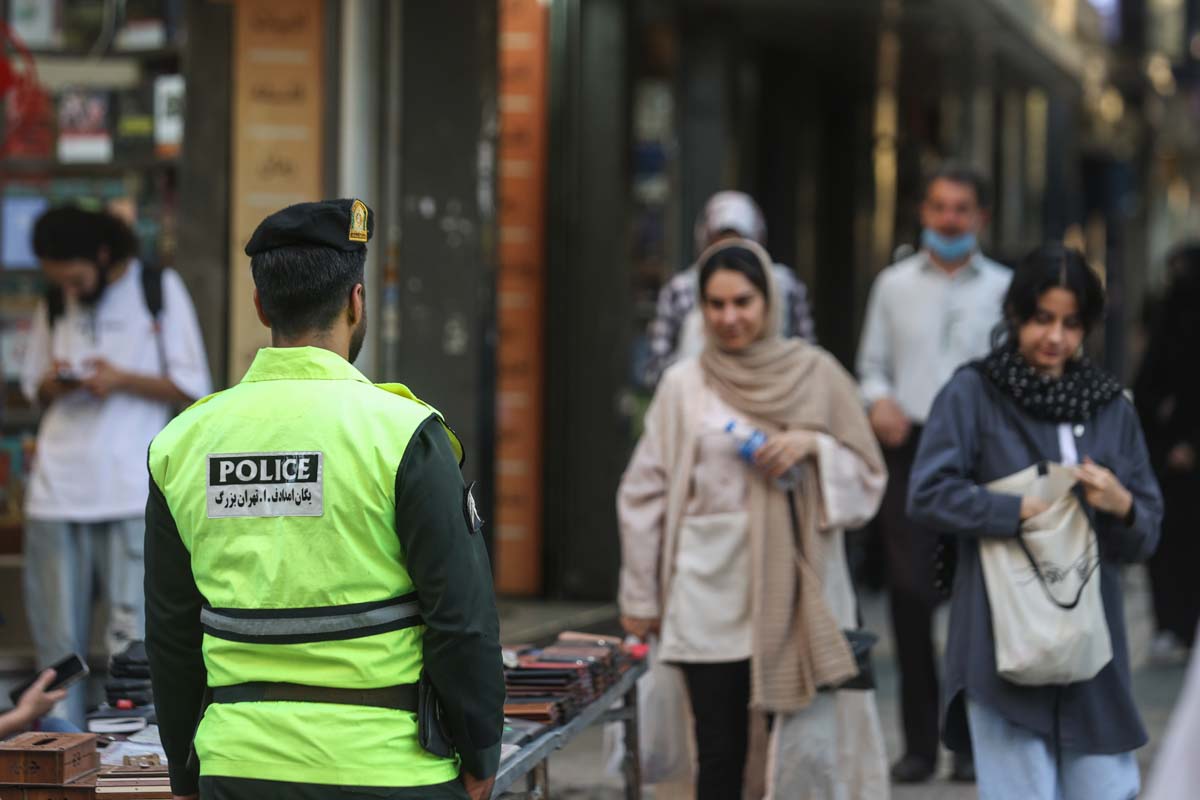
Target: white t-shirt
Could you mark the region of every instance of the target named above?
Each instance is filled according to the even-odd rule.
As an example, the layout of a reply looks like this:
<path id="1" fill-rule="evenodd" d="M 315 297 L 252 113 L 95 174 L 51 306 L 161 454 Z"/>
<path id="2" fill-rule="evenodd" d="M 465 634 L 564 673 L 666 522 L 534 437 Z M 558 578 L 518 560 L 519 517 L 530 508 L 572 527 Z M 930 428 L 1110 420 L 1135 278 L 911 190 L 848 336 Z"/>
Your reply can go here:
<path id="1" fill-rule="evenodd" d="M 1083 434 L 1083 425 L 1072 426 L 1071 424 L 1064 423 L 1058 425 L 1057 430 L 1060 448 L 1060 463 L 1066 466 L 1078 466 L 1079 458 L 1075 438 Z"/>
<path id="2" fill-rule="evenodd" d="M 115 393 L 102 400 L 81 388 L 58 399 L 44 412 L 37 439 L 37 449 L 27 490 L 25 512 L 30 519 L 96 522 L 143 516 L 148 494 L 147 450 L 152 439 L 166 424 L 172 411 L 168 404 L 125 393 Z M 73 371 L 86 375 L 88 361 L 101 357 L 120 370 L 154 377 L 164 373 L 158 342 L 141 283 L 142 264 L 134 260 L 122 276 L 107 287 L 94 310 L 70 302 L 51 330 L 44 302 L 36 313 L 22 373 L 22 390 L 35 403 L 37 388 L 55 359 L 70 362 Z M 211 380 L 196 313 L 187 291 L 177 272 L 163 271 L 162 347 L 165 352 L 165 374 L 187 397 L 198 398 L 211 393 Z"/>

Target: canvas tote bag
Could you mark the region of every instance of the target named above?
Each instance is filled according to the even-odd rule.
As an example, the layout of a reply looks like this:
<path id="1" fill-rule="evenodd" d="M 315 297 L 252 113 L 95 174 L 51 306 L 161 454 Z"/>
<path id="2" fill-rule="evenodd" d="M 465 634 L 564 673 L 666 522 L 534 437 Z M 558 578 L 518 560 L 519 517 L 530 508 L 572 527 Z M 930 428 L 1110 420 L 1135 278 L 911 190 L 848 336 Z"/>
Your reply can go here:
<path id="1" fill-rule="evenodd" d="M 1076 481 L 1071 468 L 1044 462 L 986 485 L 993 492 L 1042 498 L 1050 508 L 1024 521 L 1016 539 L 983 538 L 980 542 L 979 551 L 991 613 L 998 675 L 1014 683 L 1033 686 L 1067 684 L 1092 679 L 1112 658 L 1112 647 L 1100 589 L 1100 556 L 1096 535 L 1082 506 L 1072 489 Z"/>

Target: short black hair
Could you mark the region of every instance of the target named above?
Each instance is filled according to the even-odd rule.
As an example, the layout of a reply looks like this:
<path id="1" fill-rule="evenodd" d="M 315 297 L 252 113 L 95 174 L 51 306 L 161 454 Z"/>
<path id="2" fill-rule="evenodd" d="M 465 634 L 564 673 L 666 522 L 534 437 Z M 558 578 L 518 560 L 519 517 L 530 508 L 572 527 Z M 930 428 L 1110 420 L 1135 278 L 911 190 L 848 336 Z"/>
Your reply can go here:
<path id="1" fill-rule="evenodd" d="M 702 301 L 707 299 L 707 285 L 714 273 L 722 269 L 740 273 L 761 292 L 768 305 L 771 301 L 767 276 L 761 260 L 755 252 L 731 242 L 729 246 L 720 247 L 710 254 L 700 267 L 699 276 L 699 290 Z"/>
<path id="2" fill-rule="evenodd" d="M 37 258 L 48 260 L 85 260 L 102 267 L 121 262 L 138 255 L 138 240 L 132 229 L 125 221 L 105 211 L 89 211 L 72 204 L 50 208 L 39 216 L 34 225 L 32 236 L 32 248 Z M 100 266 L 99 257 L 102 248 L 108 248 L 108 264 Z"/>
<path id="3" fill-rule="evenodd" d="M 926 177 L 921 196 L 923 201 L 928 198 L 932 185 L 937 181 L 942 180 L 970 187 L 974 191 L 979 207 L 985 210 L 990 208 L 992 200 L 990 183 L 986 177 L 979 171 L 965 164 L 954 162 L 947 162 L 940 166 Z"/>
<path id="4" fill-rule="evenodd" d="M 1004 329 L 1010 343 L 1015 343 L 1018 329 L 1036 315 L 1040 297 L 1049 289 L 1060 288 L 1071 292 L 1076 298 L 1079 316 L 1086 334 L 1090 333 L 1103 318 L 1105 306 L 1105 292 L 1100 278 L 1078 250 L 1056 242 L 1042 245 L 1027 255 L 1017 266 L 1003 304 L 1004 318 Z"/>
<path id="5" fill-rule="evenodd" d="M 275 332 L 287 336 L 328 330 L 347 305 L 351 288 L 364 281 L 365 250 L 345 252 L 326 247 L 297 245 L 277 248 L 257 253 L 251 259 L 251 270 L 263 312 Z"/>

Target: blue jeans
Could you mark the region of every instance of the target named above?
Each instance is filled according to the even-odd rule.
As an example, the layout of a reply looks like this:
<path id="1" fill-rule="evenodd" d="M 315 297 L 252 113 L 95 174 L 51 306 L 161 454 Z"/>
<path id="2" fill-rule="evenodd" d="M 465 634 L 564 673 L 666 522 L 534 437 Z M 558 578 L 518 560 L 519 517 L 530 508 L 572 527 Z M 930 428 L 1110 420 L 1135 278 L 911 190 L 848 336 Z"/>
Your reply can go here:
<path id="1" fill-rule="evenodd" d="M 79 523 L 63 521 L 29 520 L 25 523 L 24 554 L 24 597 L 29 625 L 35 645 L 39 670 L 74 652 L 86 659 L 90 641 L 94 582 L 98 577 L 101 588 L 100 598 L 108 609 L 108 627 L 105 633 L 105 645 L 108 655 L 121 651 L 129 641 L 144 638 L 144 519 L 139 518 L 97 523 Z M 86 682 L 82 681 L 73 686 L 55 714 L 82 728 L 85 722 Z"/>
<path id="2" fill-rule="evenodd" d="M 980 800 L 1134 800 L 1140 789 L 1139 769 L 1133 753 L 1109 754 L 1087 754 L 1064 750 L 1061 754 L 1061 771 L 1056 763 L 1052 743 L 1029 729 L 1013 724 L 991 709 L 968 699 L 967 710 Z"/>
<path id="3" fill-rule="evenodd" d="M 82 730 L 77 726 L 66 720 L 53 717 L 44 717 L 37 721 L 36 727 L 39 731 L 46 732 L 69 733 L 78 733 Z"/>

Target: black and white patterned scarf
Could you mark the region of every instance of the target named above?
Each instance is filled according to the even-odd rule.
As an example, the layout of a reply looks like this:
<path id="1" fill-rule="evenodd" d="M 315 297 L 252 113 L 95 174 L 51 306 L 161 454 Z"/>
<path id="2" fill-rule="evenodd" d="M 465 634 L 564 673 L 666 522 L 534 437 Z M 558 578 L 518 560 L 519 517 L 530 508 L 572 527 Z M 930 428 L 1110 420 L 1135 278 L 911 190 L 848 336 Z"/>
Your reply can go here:
<path id="1" fill-rule="evenodd" d="M 993 350 L 989 355 L 973 364 L 993 384 L 1025 412 L 1038 419 L 1055 423 L 1075 423 L 1087 421 L 1123 391 L 1123 387 L 1114 377 L 1085 358 L 1068 362 L 1061 378 L 1055 378 L 1035 371 L 1013 346 L 1006 345 Z"/>

